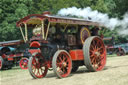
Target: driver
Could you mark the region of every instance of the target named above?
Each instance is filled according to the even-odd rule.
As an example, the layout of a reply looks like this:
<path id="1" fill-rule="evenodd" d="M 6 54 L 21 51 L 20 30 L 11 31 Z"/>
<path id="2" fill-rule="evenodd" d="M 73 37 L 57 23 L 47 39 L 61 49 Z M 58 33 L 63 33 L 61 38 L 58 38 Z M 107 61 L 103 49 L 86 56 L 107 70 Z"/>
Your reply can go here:
<path id="1" fill-rule="evenodd" d="M 41 34 L 41 26 L 37 26 L 39 27 L 35 27 L 33 30 L 33 35 L 38 36 L 42 35 Z"/>

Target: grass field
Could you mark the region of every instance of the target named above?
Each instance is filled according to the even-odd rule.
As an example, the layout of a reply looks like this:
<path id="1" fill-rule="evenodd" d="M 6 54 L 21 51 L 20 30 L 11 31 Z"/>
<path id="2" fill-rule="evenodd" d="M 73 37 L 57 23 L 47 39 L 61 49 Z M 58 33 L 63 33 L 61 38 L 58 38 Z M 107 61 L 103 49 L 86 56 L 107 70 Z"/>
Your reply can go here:
<path id="1" fill-rule="evenodd" d="M 107 63 L 104 69 L 104 70 L 97 72 L 88 72 L 88 71 L 85 67 L 85 66 L 80 67 L 80 68 L 76 73 L 70 74 L 70 76 L 66 78 L 60 79 L 59 80 L 53 72 L 54 71 L 49 71 L 46 77 L 42 79 L 33 79 L 30 75 L 28 71 L 29 70 L 23 70 L 18 67 L 15 67 L 9 70 L 0 71 L 0 85 L 128 85 L 128 56 L 117 56 L 119 57 L 113 56 L 115 57 L 108 57 L 107 59 Z"/>

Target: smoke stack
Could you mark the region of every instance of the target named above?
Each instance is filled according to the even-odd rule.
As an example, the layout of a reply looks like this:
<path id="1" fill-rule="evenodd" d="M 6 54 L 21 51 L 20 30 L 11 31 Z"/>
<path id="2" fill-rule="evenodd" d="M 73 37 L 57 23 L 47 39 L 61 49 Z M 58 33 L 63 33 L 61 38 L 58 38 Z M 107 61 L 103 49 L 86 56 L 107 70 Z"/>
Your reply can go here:
<path id="1" fill-rule="evenodd" d="M 49 15 L 52 14 L 48 11 L 45 11 L 41 14 L 45 15 Z"/>

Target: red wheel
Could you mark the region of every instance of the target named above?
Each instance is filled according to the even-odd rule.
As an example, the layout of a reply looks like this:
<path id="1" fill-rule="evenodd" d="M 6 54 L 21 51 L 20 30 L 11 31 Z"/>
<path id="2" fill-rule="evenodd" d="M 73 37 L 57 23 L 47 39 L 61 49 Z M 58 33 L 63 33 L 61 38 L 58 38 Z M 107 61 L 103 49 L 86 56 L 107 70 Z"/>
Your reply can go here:
<path id="1" fill-rule="evenodd" d="M 53 70 L 58 77 L 61 78 L 66 77 L 70 74 L 72 67 L 72 63 L 71 58 L 69 54 L 69 53 L 64 50 L 59 50 L 54 54 L 53 58 L 52 63 Z"/>
<path id="2" fill-rule="evenodd" d="M 23 69 L 28 69 L 28 58 L 22 58 L 19 63 L 20 68 Z"/>
<path id="3" fill-rule="evenodd" d="M 84 44 L 83 48 L 84 58 L 84 62 L 87 68 L 91 71 L 99 71 L 103 69 L 106 63 L 106 51 L 105 46 L 101 38 L 95 36 L 87 38 Z"/>
<path id="4" fill-rule="evenodd" d="M 44 59 L 41 53 L 35 53 L 32 55 L 33 56 L 29 58 L 28 67 L 30 73 L 32 77 L 36 79 L 37 78 L 42 78 L 46 76 L 48 69 L 47 65 L 44 64 Z"/>
<path id="5" fill-rule="evenodd" d="M 4 68 L 3 67 L 4 61 L 2 57 L 0 55 L 0 70 Z"/>

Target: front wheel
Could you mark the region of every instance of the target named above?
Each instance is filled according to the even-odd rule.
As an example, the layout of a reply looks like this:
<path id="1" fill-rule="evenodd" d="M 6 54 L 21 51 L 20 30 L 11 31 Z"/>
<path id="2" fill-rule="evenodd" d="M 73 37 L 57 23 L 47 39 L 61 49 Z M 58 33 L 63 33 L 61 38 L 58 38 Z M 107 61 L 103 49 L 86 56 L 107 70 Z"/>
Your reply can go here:
<path id="1" fill-rule="evenodd" d="M 48 69 L 47 65 L 45 65 L 45 63 L 43 62 L 45 62 L 43 57 L 41 53 L 33 53 L 33 54 L 29 59 L 28 65 L 28 69 L 32 77 L 36 79 L 37 78 L 42 78 L 46 76 Z"/>
<path id="2" fill-rule="evenodd" d="M 72 61 L 70 56 L 68 52 L 64 50 L 59 50 L 54 54 L 52 62 L 52 67 L 54 72 L 57 76 L 59 78 L 67 77 L 70 73 L 72 68 Z"/>
<path id="3" fill-rule="evenodd" d="M 19 63 L 20 68 L 23 69 L 28 69 L 28 58 L 22 58 Z"/>

